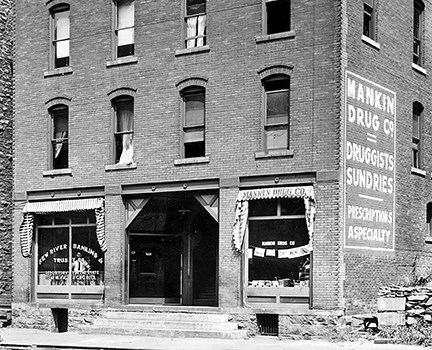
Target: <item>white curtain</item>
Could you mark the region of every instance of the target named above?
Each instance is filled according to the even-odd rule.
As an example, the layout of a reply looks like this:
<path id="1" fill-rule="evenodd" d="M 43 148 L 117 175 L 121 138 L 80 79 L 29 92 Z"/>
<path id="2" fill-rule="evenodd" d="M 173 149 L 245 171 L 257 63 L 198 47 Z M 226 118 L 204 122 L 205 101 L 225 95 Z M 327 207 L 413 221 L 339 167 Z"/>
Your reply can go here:
<path id="1" fill-rule="evenodd" d="M 54 148 L 54 157 L 57 159 L 61 151 L 64 141 L 60 142 L 62 143 L 57 142 L 55 143 Z M 64 139 L 66 136 L 66 132 L 64 131 L 60 132 L 56 132 L 55 137 L 57 140 L 60 139 Z"/>
<path id="2" fill-rule="evenodd" d="M 117 113 L 118 123 L 118 131 L 123 132 L 130 131 L 130 133 L 123 134 L 120 136 L 121 138 L 122 149 L 118 164 L 131 164 L 133 161 L 133 136 L 132 132 L 133 124 L 133 112 L 131 108 L 119 108 Z"/>
<path id="3" fill-rule="evenodd" d="M 197 25 L 198 17 L 190 17 L 188 18 L 187 19 L 187 34 L 186 32 L 187 40 L 187 48 L 194 47 L 195 47 L 196 40 L 195 38 L 191 39 L 187 39 L 193 37 L 195 37 L 197 34 Z"/>
<path id="4" fill-rule="evenodd" d="M 200 15 L 202 16 L 198 16 L 198 26 L 197 35 L 202 37 L 197 38 L 197 45 L 195 46 L 199 47 L 204 45 L 204 38 L 206 23 L 206 16 L 204 15 Z"/>

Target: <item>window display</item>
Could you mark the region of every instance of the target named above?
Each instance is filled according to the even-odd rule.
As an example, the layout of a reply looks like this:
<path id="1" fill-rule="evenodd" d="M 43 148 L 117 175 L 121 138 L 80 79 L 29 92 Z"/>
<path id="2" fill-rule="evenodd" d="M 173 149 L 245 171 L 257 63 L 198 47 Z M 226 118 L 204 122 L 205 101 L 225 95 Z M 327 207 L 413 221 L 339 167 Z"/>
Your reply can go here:
<path id="1" fill-rule="evenodd" d="M 76 286 L 99 286 L 103 285 L 104 264 L 104 257 L 96 236 L 96 221 L 94 211 L 86 211 L 84 212 L 56 213 L 51 215 L 38 215 L 37 226 L 38 275 L 37 284 L 47 286 L 65 286 L 69 285 Z"/>

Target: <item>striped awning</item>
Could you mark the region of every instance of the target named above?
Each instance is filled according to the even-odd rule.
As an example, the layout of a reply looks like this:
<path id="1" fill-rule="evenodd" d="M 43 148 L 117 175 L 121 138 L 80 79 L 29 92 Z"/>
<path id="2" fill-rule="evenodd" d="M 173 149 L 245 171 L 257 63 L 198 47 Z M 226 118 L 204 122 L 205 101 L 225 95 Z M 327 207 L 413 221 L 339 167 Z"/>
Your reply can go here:
<path id="1" fill-rule="evenodd" d="M 314 227 L 315 209 L 314 192 L 312 186 L 294 186 L 290 187 L 280 187 L 243 190 L 239 191 L 236 202 L 236 207 L 235 220 L 232 233 L 234 245 L 237 251 L 241 251 L 242 245 L 247 227 L 249 199 L 250 200 L 285 198 L 303 198 L 305 205 L 305 213 L 309 236 L 309 249 L 312 250 L 312 239 Z"/>
<path id="2" fill-rule="evenodd" d="M 23 219 L 20 226 L 20 238 L 22 255 L 25 257 L 30 257 L 33 237 L 34 219 L 34 215 L 41 215 L 59 212 L 84 211 L 89 210 L 95 210 L 96 224 L 96 233 L 98 241 L 102 251 L 105 252 L 107 249 L 105 237 L 104 216 L 104 198 L 90 198 L 88 199 L 66 200 L 39 202 L 30 202 L 25 205 L 23 209 Z"/>

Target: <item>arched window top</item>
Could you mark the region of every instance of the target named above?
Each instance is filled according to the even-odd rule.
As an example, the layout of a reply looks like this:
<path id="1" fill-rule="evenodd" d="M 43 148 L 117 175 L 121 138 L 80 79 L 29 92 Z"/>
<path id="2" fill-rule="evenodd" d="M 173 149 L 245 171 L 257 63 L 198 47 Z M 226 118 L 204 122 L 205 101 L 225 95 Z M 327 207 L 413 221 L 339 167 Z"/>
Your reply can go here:
<path id="1" fill-rule="evenodd" d="M 273 76 L 286 76 L 285 79 L 288 78 L 291 74 L 294 67 L 293 65 L 277 65 L 269 67 L 268 67 L 258 70 L 258 74 L 260 79 L 265 81 L 268 77 Z"/>
<path id="2" fill-rule="evenodd" d="M 424 107 L 423 106 L 420 102 L 416 101 L 414 101 L 413 104 L 413 111 L 418 113 L 416 114 L 419 115 L 423 112 Z"/>
<path id="3" fill-rule="evenodd" d="M 63 106 L 69 107 L 70 103 L 72 99 L 70 97 L 66 96 L 57 96 L 59 97 L 55 97 L 45 102 L 46 105 L 48 109 L 53 109 L 51 108 L 61 105 L 65 105 Z"/>
<path id="4" fill-rule="evenodd" d="M 134 98 L 136 94 L 137 89 L 130 88 L 126 87 L 121 87 L 123 88 L 120 88 L 113 90 L 107 94 L 111 100 L 115 100 L 119 98 L 129 97 L 130 98 Z"/>
<path id="5" fill-rule="evenodd" d="M 51 0 L 46 2 L 46 6 L 47 6 L 50 12 L 62 11 L 66 10 L 70 10 L 70 6 L 69 3 L 65 2 L 63 1 L 65 0 Z"/>
<path id="6" fill-rule="evenodd" d="M 193 78 L 188 78 L 181 81 L 176 84 L 177 89 L 181 92 L 182 91 L 184 91 L 190 87 L 200 87 L 204 89 L 207 87 L 208 78 L 196 77 L 191 77 Z"/>
<path id="7" fill-rule="evenodd" d="M 420 8 L 418 9 L 423 10 L 425 7 L 424 2 L 421 0 L 414 0 L 414 3 L 415 7 Z"/>

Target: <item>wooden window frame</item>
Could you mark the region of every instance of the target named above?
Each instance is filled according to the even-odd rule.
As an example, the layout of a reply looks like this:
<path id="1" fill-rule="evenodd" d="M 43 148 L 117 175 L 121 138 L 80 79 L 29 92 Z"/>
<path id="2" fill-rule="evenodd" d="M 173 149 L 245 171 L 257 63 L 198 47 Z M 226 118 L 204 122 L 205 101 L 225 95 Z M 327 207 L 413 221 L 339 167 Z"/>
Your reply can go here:
<path id="1" fill-rule="evenodd" d="M 363 3 L 363 35 L 375 41 L 376 41 L 376 1 L 372 0 L 365 0 Z"/>
<path id="2" fill-rule="evenodd" d="M 207 12 L 207 0 L 203 0 L 205 8 L 203 12 L 196 13 L 189 15 L 188 12 L 188 0 L 183 0 L 183 18 L 184 48 L 193 48 L 202 47 L 207 45 L 207 27 L 208 29 L 207 20 L 208 19 Z M 198 31 L 198 20 L 199 18 L 203 19 L 204 23 L 204 30 L 203 34 L 199 34 L 192 36 L 188 36 L 187 32 L 188 26 L 187 22 L 189 18 L 194 18 L 197 17 L 197 33 Z M 194 45 L 188 47 L 188 42 L 192 40 L 196 41 Z M 199 39 L 202 39 L 202 43 L 198 45 Z"/>
<path id="3" fill-rule="evenodd" d="M 422 154 L 421 150 L 422 136 L 422 118 L 423 106 L 419 103 L 415 102 L 413 105 L 413 109 L 412 132 L 412 166 L 415 168 L 420 169 L 422 165 Z"/>
<path id="4" fill-rule="evenodd" d="M 114 58 L 132 57 L 135 56 L 135 48 L 136 44 L 135 39 L 135 21 L 136 1 L 132 0 L 134 8 L 134 21 L 133 26 L 122 28 L 118 28 L 119 7 L 118 3 L 123 0 L 114 0 L 113 3 L 114 4 L 113 9 L 113 23 L 114 45 Z M 131 30 L 132 28 L 134 33 L 133 36 L 133 44 L 130 44 L 129 51 L 127 54 L 119 54 L 118 35 L 119 31 L 127 30 Z"/>
<path id="5" fill-rule="evenodd" d="M 422 66 L 424 46 L 424 37 L 423 33 L 424 29 L 424 11 L 425 7 L 423 2 L 419 0 L 414 1 L 413 26 L 413 63 L 419 66 Z"/>
<path id="6" fill-rule="evenodd" d="M 263 25 L 263 35 L 268 35 L 282 33 L 288 32 L 288 31 L 292 30 L 292 10 L 291 5 L 292 5 L 290 0 L 262 0 Z M 289 9 L 288 20 L 288 29 L 280 31 L 272 32 L 274 31 L 269 31 L 269 13 L 268 6 L 272 6 L 274 4 L 279 2 L 281 3 L 283 2 L 287 2 L 288 4 Z"/>
<path id="7" fill-rule="evenodd" d="M 50 48 L 50 69 L 56 69 L 60 68 L 69 67 L 70 65 L 70 16 L 71 15 L 70 6 L 67 4 L 60 4 L 50 9 L 50 39 L 51 43 Z M 62 39 L 57 39 L 55 34 L 56 28 L 55 15 L 62 12 L 68 12 L 69 22 L 69 37 Z M 56 56 L 57 48 L 57 43 L 62 42 L 66 42 L 67 40 L 69 43 L 69 56 L 65 57 L 63 65 L 61 62 L 57 62 Z"/>
<path id="8" fill-rule="evenodd" d="M 55 105 L 49 109 L 50 119 L 50 148 L 49 146 L 50 152 L 49 161 L 50 165 L 49 167 L 54 170 L 59 169 L 65 169 L 69 168 L 69 161 L 70 163 L 69 156 L 69 107 L 66 105 Z M 67 133 L 66 137 L 62 137 L 58 138 L 55 135 L 55 114 L 59 111 L 66 111 L 67 121 Z M 59 143 L 66 144 L 68 154 L 67 155 L 67 162 L 66 166 L 56 167 L 55 162 L 54 149 L 54 145 Z"/>
<path id="9" fill-rule="evenodd" d="M 134 97 L 127 95 L 120 95 L 112 100 L 113 116 L 113 132 L 112 155 L 112 163 L 117 165 L 117 160 L 119 160 L 121 155 L 117 154 L 116 140 L 118 136 L 126 134 L 130 134 L 132 138 L 132 144 L 133 146 L 134 132 L 135 106 Z M 123 102 L 130 102 L 132 105 L 132 126 L 131 130 L 125 131 L 117 131 L 118 123 L 118 114 L 117 112 L 119 103 Z"/>

